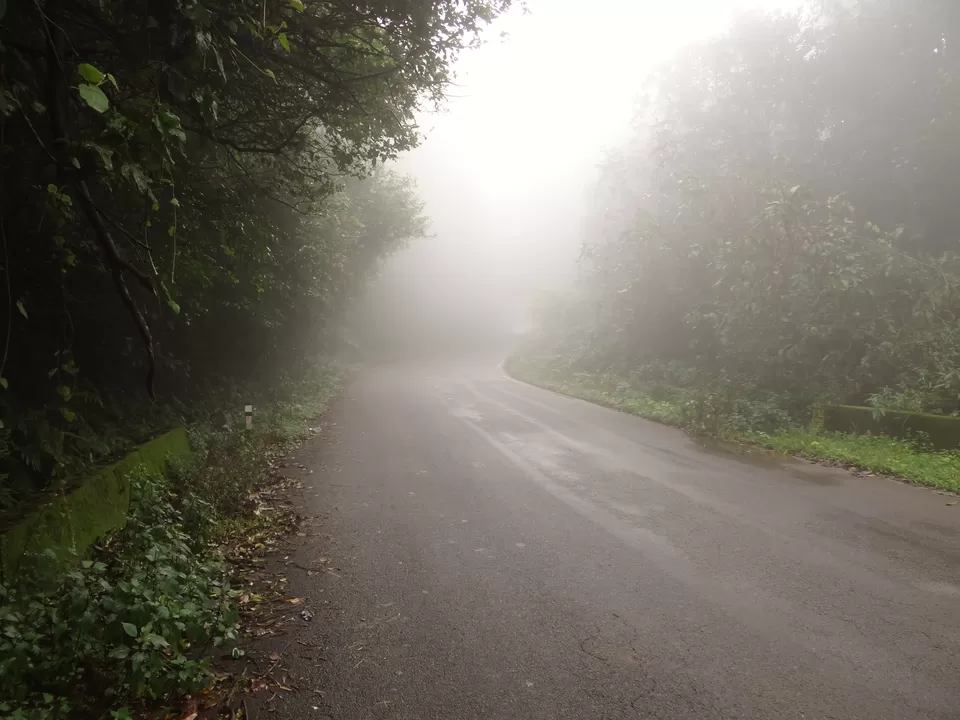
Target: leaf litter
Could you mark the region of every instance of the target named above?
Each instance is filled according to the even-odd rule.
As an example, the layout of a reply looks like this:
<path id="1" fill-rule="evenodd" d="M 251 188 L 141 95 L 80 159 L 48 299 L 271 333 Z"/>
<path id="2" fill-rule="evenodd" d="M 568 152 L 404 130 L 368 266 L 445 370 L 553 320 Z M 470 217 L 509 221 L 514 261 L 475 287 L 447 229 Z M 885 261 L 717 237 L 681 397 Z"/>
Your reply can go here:
<path id="1" fill-rule="evenodd" d="M 268 481 L 250 493 L 245 502 L 243 519 L 222 540 L 223 551 L 232 568 L 235 587 L 242 588 L 237 597 L 241 637 L 249 641 L 283 634 L 299 619 L 290 606 L 305 606 L 306 598 L 289 596 L 287 578 L 269 569 L 268 559 L 289 548 L 289 543 L 307 534 L 300 531 L 306 518 L 298 513 L 295 498 L 303 489 L 302 480 L 283 474 L 282 470 L 292 466 L 305 471 L 305 466 L 280 458 L 268 465 Z M 239 720 L 248 718 L 245 695 L 274 692 L 268 701 L 268 711 L 276 711 L 272 704 L 280 692 L 291 692 L 295 689 L 286 677 L 274 675 L 286 652 L 299 637 L 297 632 L 282 650 L 272 650 L 269 655 L 270 667 L 264 671 L 254 662 L 255 672 L 249 672 L 249 661 L 242 669 L 217 673 L 213 684 L 197 695 L 200 699 L 189 697 L 179 713 L 166 715 L 167 720 L 195 720 L 200 712 L 203 718 L 227 718 Z M 225 665 L 246 659 L 246 651 L 241 650 L 223 658 Z M 313 620 L 314 613 L 305 607 L 299 613 L 300 622 Z"/>

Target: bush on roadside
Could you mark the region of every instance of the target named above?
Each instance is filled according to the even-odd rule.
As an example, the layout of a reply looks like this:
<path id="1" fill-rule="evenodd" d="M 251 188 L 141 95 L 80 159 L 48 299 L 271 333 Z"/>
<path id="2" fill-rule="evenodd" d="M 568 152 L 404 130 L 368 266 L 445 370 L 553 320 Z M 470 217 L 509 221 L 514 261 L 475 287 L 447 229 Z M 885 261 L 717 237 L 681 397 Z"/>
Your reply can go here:
<path id="1" fill-rule="evenodd" d="M 206 651 L 236 639 L 235 614 L 227 571 L 218 553 L 211 546 L 196 547 L 187 531 L 181 501 L 165 478 L 143 475 L 135 477 L 128 525 L 107 539 L 91 556 L 66 571 L 50 558 L 40 558 L 14 582 L 0 587 L 0 712 L 4 717 L 36 719 L 98 716 L 141 698 L 156 699 L 173 690 L 195 690 L 206 681 L 209 663 Z M 202 513 L 202 503 L 193 503 L 192 512 Z"/>
<path id="2" fill-rule="evenodd" d="M 229 413 L 208 411 L 205 416 L 223 418 L 219 427 L 208 420 L 189 429 L 195 454 L 189 462 L 174 464 L 168 477 L 133 476 L 131 505 L 126 526 L 103 540 L 87 558 L 77 558 L 65 569 L 52 553 L 23 564 L 17 580 L 0 585 L 0 718 L 27 720 L 128 716 L 128 706 L 198 689 L 210 678 L 210 650 L 236 640 L 236 610 L 228 570 L 217 545 L 226 527 L 236 528 L 251 491 L 266 479 L 266 464 L 309 434 L 309 425 L 322 413 L 339 386 L 340 372 L 322 367 L 297 380 L 286 379 L 272 396 L 243 393 L 220 406 L 235 408 Z M 253 430 L 245 431 L 241 400 L 252 400 L 257 408 Z"/>
<path id="3" fill-rule="evenodd" d="M 593 401 L 667 424 L 678 426 L 698 434 L 730 436 L 752 431 L 768 431 L 803 424 L 809 416 L 810 403 L 802 399 L 758 389 L 745 379 L 704 373 L 672 363 L 648 363 L 623 376 L 612 373 L 573 372 L 563 357 L 525 358 L 516 356 L 505 364 L 505 369 L 517 377 L 569 395 Z"/>

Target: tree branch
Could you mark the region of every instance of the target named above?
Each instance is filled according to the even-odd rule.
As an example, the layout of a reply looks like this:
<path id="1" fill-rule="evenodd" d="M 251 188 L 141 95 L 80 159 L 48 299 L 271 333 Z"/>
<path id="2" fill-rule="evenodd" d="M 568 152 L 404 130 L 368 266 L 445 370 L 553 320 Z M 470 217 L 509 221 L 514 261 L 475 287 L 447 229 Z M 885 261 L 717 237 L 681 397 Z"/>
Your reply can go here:
<path id="1" fill-rule="evenodd" d="M 146 349 L 148 366 L 146 389 L 151 399 L 155 399 L 154 382 L 156 362 L 152 337 L 150 329 L 129 293 L 123 275 L 125 271 L 131 273 L 156 296 L 156 290 L 151 279 L 144 273 L 122 258 L 94 204 L 86 183 L 82 178 L 74 183 L 81 206 L 88 221 L 92 226 L 98 243 L 111 268 L 114 283 L 124 305 L 136 324 Z M 49 121 L 53 138 L 52 147 L 58 176 L 62 185 L 68 173 L 65 151 L 68 143 L 63 116 L 63 91 L 66 87 L 61 62 L 64 34 L 55 21 L 60 12 L 62 0 L 52 0 L 43 16 L 47 46 L 47 84 Z"/>

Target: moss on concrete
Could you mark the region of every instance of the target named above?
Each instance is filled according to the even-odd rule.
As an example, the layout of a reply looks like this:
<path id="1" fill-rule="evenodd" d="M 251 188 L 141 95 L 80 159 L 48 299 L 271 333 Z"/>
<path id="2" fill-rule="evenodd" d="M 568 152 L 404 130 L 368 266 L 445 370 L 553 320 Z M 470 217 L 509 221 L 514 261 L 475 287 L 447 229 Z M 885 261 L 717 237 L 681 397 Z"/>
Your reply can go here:
<path id="1" fill-rule="evenodd" d="M 0 535 L 0 577 L 7 579 L 14 575 L 26 555 L 51 550 L 60 558 L 70 555 L 71 551 L 82 554 L 99 538 L 108 532 L 123 527 L 130 504 L 130 476 L 136 473 L 165 473 L 168 458 L 189 455 L 190 447 L 186 431 L 181 426 L 139 447 L 121 459 L 101 468 L 64 491 L 48 493 L 36 509 Z"/>
<path id="2" fill-rule="evenodd" d="M 876 418 L 871 408 L 856 406 L 836 405 L 823 408 L 823 427 L 828 430 L 844 433 L 881 435 L 908 440 L 919 440 L 938 450 L 954 450 L 960 448 L 960 418 L 938 415 L 907 412 L 889 411 Z"/>

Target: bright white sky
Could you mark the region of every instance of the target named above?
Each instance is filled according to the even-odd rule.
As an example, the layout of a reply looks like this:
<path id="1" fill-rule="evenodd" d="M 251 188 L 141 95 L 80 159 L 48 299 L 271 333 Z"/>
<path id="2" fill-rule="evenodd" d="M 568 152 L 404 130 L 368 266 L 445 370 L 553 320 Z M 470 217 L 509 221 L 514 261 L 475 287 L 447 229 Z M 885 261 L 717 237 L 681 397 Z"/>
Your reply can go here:
<path id="1" fill-rule="evenodd" d="M 572 166 L 594 166 L 601 150 L 622 136 L 632 117 L 635 99 L 650 71 L 684 46 L 723 31 L 737 11 L 757 8 L 771 10 L 798 5 L 788 0 L 530 0 L 527 14 L 518 7 L 499 20 L 487 34 L 488 42 L 479 50 L 464 55 L 457 67 L 459 88 L 453 88 L 446 116 L 423 118 L 428 138 L 425 150 L 454 150 L 463 170 L 478 180 L 485 197 L 492 201 L 512 200 L 531 191 L 526 181 L 530 173 L 551 184 L 571 175 Z M 510 168 L 522 168 L 524 172 L 510 173 Z"/>
<path id="2" fill-rule="evenodd" d="M 410 249 L 395 263 L 401 272 L 415 274 L 417 283 L 437 294 L 454 291 L 470 292 L 479 305 L 493 288 L 509 293 L 524 287 L 548 286 L 572 265 L 581 237 L 580 221 L 584 199 L 606 150 L 616 146 L 630 128 L 636 100 L 651 70 L 683 47 L 724 31 L 737 11 L 793 9 L 800 0 L 528 0 L 529 13 L 517 8 L 498 20 L 487 32 L 485 46 L 463 55 L 457 66 L 457 84 L 444 113 L 424 116 L 420 121 L 427 138 L 421 147 L 401 159 L 398 168 L 416 177 L 435 238 Z"/>

